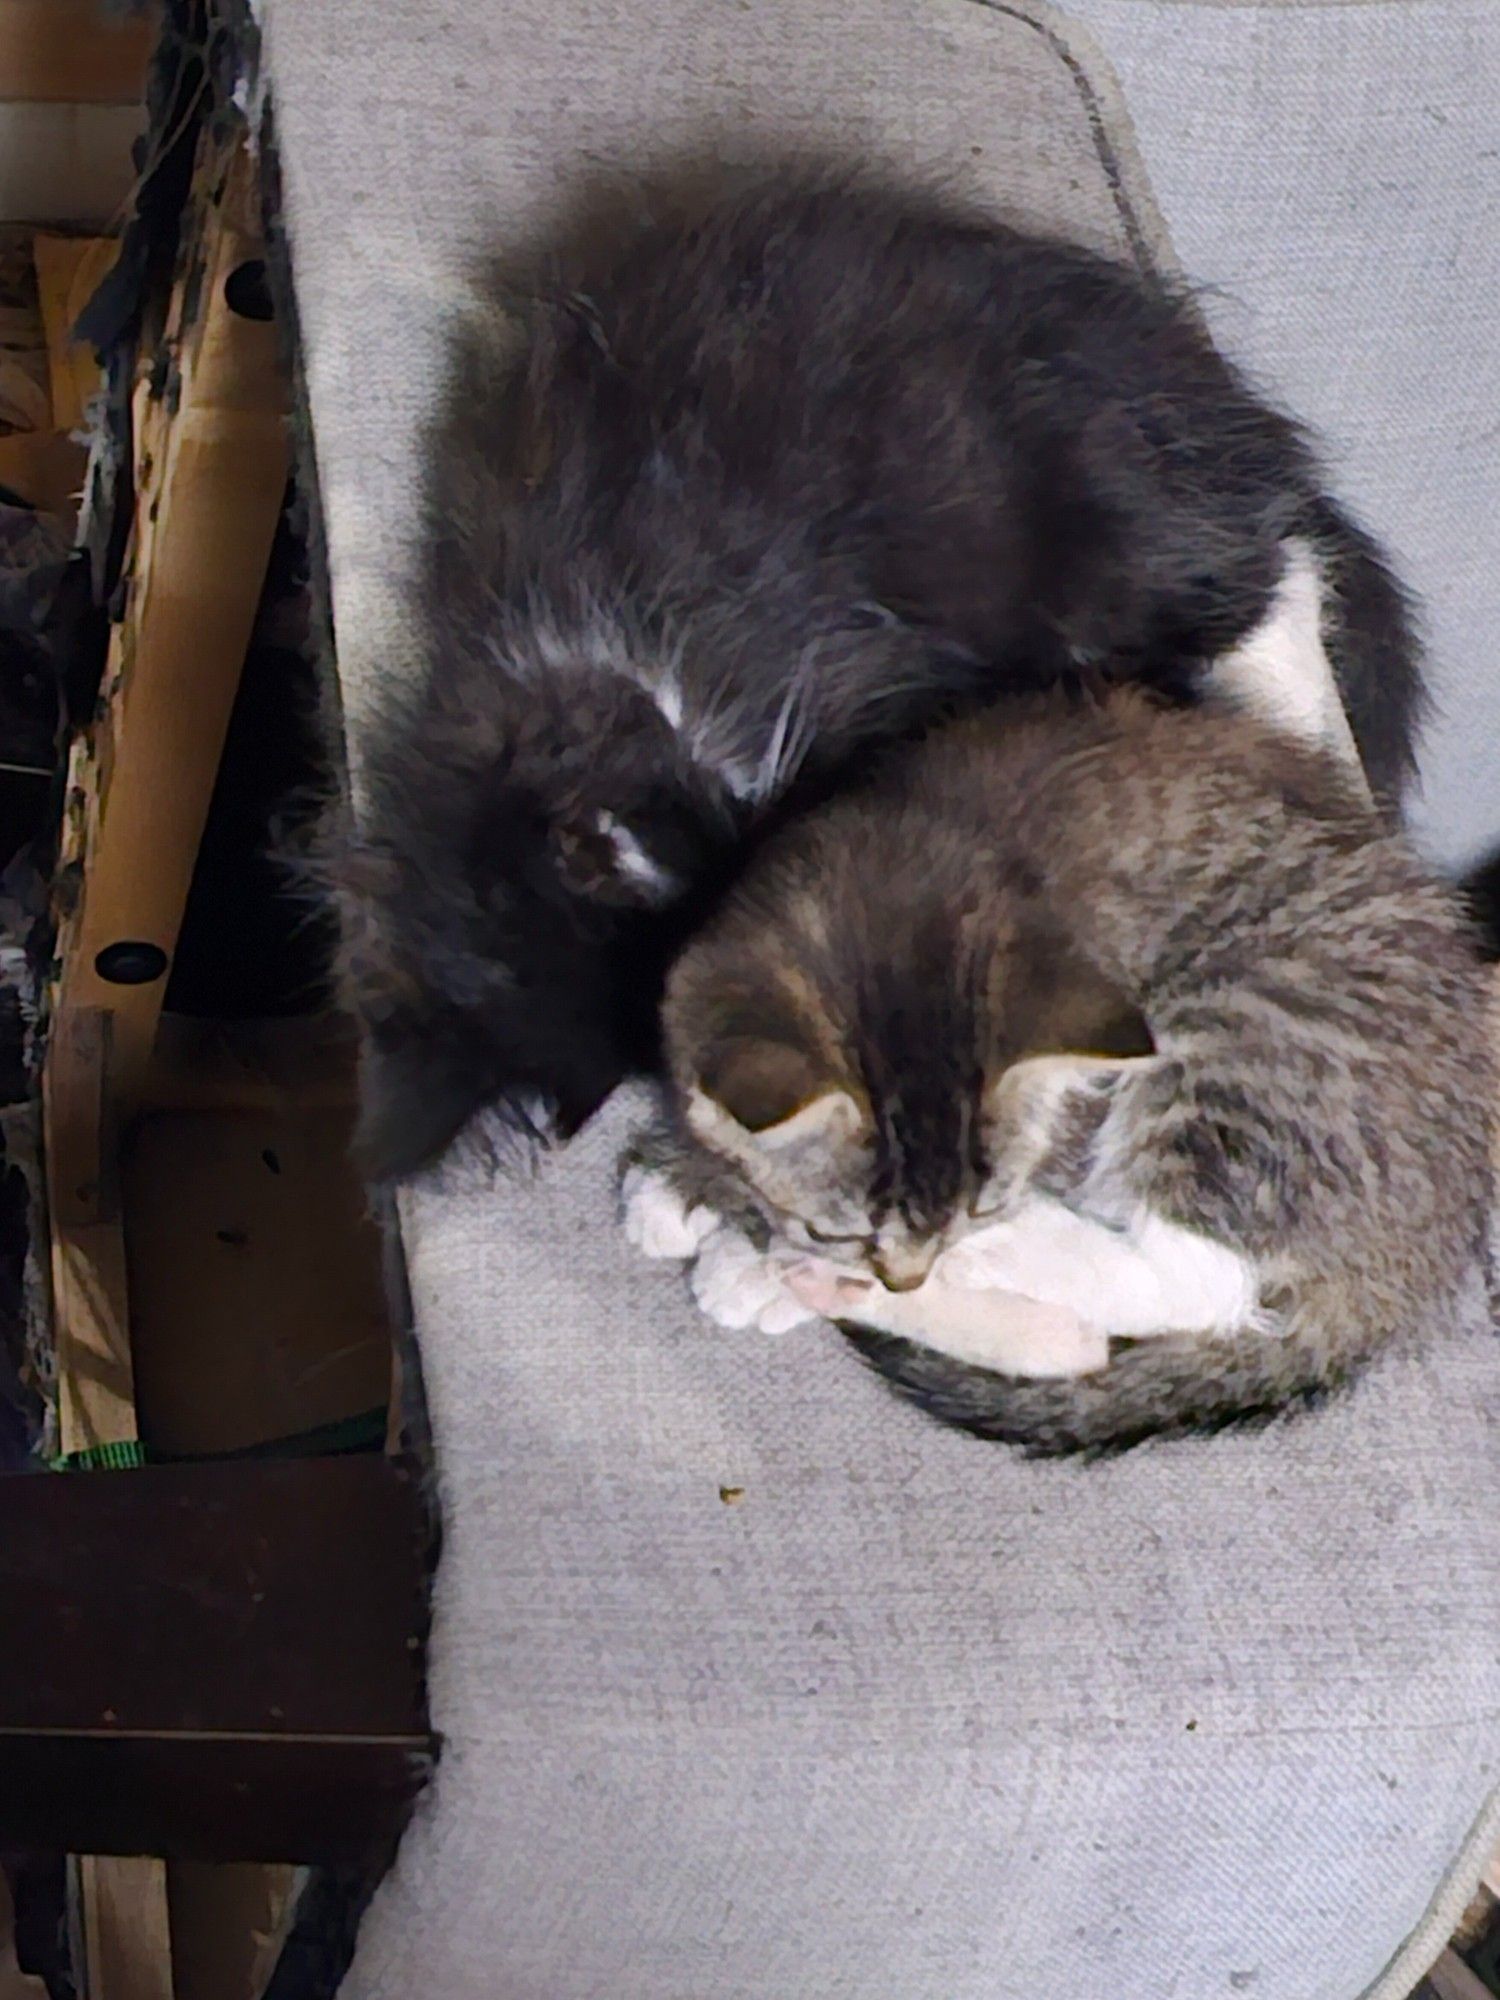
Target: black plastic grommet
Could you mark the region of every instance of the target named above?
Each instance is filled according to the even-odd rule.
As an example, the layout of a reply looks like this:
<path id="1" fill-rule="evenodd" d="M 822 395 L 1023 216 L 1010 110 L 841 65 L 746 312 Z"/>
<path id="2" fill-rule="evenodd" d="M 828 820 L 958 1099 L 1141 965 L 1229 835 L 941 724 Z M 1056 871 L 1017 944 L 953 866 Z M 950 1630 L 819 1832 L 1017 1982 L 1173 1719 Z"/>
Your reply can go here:
<path id="1" fill-rule="evenodd" d="M 160 979 L 167 970 L 168 956 L 158 945 L 144 941 L 121 940 L 104 947 L 96 956 L 94 966 L 98 976 L 109 983 L 125 985 L 144 985 Z"/>
<path id="2" fill-rule="evenodd" d="M 266 264 L 263 259 L 255 258 L 244 261 L 229 272 L 224 282 L 223 294 L 226 305 L 237 316 L 261 323 L 274 319 L 274 305 L 268 281 Z"/>

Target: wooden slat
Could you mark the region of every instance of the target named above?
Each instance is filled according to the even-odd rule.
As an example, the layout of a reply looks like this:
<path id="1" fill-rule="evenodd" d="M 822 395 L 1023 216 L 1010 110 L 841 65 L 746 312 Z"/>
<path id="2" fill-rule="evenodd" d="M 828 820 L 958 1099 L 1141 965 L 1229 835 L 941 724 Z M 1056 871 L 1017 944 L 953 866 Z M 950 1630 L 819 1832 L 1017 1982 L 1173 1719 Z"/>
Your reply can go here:
<path id="1" fill-rule="evenodd" d="M 1428 1981 L 1438 2000 L 1493 2000 L 1490 1990 L 1455 1952 L 1446 1950 L 1428 1975 Z"/>
<path id="2" fill-rule="evenodd" d="M 154 1452 L 229 1452 L 305 1433 L 384 1406 L 388 1396 L 391 1340 L 381 1281 L 381 1241 L 350 1159 L 348 1111 L 152 1111 L 135 1122 L 122 1166 L 140 1433 Z"/>
<path id="3" fill-rule="evenodd" d="M 23 432 L 0 436 L 0 484 L 41 510 L 66 517 L 75 514 L 86 471 L 87 453 L 85 446 L 56 430 Z"/>
<path id="4" fill-rule="evenodd" d="M 101 380 L 92 351 L 73 337 L 74 326 L 92 294 L 113 263 L 118 249 L 114 239 L 36 234 L 32 248 L 42 320 L 47 342 L 52 428 L 67 435 L 84 427 L 90 399 L 98 392 Z"/>
<path id="5" fill-rule="evenodd" d="M 134 184 L 131 149 L 146 123 L 140 106 L 10 102 L 3 105 L 4 146 L 0 146 L 0 215 L 43 223 L 109 229 L 128 211 Z"/>
<path id="6" fill-rule="evenodd" d="M 89 855 L 81 907 L 68 939 L 61 1007 L 107 1009 L 112 1020 L 108 1087 L 123 1109 L 136 1101 L 149 1063 L 167 975 L 136 986 L 111 983 L 97 972 L 98 953 L 121 939 L 156 946 L 170 964 L 289 472 L 283 387 L 274 325 L 238 317 L 224 301 L 224 281 L 236 267 L 260 254 L 259 238 L 232 218 L 243 213 L 248 160 L 241 154 L 205 249 L 205 269 L 182 278 L 167 341 L 181 368 L 174 409 L 140 398 L 142 454 L 130 607 L 111 653 L 105 680 L 118 688 L 98 760 L 97 832 Z M 187 313 L 195 297 L 202 310 L 189 324 Z"/>
<path id="7" fill-rule="evenodd" d="M 62 1443 L 67 1452 L 136 1437 L 137 1427 L 116 1147 L 150 1058 L 166 977 L 128 986 L 101 977 L 95 960 L 106 945 L 124 939 L 173 952 L 287 479 L 285 404 L 273 326 L 234 314 L 224 296 L 224 280 L 242 261 L 259 255 L 253 165 L 243 148 L 227 165 L 206 149 L 189 206 L 187 247 L 173 292 L 162 353 L 144 355 L 137 395 L 136 507 L 127 611 L 110 647 L 101 724 L 73 750 L 62 851 L 81 886 L 59 922 L 60 975 L 43 1078 Z M 167 2000 L 172 1988 L 167 1874 L 163 1860 L 115 1857 L 167 1852 L 154 1838 L 120 1839 L 122 1766 L 105 1761 L 121 1744 L 33 1734 L 0 1739 L 0 1763 L 13 1762 L 0 1802 L 52 1791 L 53 1832 L 80 1796 L 74 1834 L 60 1843 L 79 1853 L 92 2000 Z M 54 1482 L 62 1490 L 113 1479 L 97 1472 Z M 102 1580 L 95 1574 L 80 1606 L 97 1609 Z M 150 1773 L 167 1767 L 146 1757 L 140 1780 L 148 1806 Z M 54 284 L 53 319 L 69 308 L 69 292 Z M 192 1796 L 191 1759 L 172 1778 Z M 170 1801 L 157 1799 L 156 1829 L 170 1824 Z M 75 1788 L 94 1786 L 93 1815 Z M 235 1778 L 226 1773 L 223 1803 L 233 1804 Z M 129 1554 L 114 1560 L 129 1575 Z"/>
<path id="8" fill-rule="evenodd" d="M 324 1015 L 245 1021 L 199 1019 L 168 1013 L 161 1017 L 150 1063 L 138 1099 L 142 1111 L 261 1110 L 287 1115 L 318 1109 L 352 1109 L 356 1101 L 356 1040 L 350 1024 L 339 1016 Z"/>
<path id="9" fill-rule="evenodd" d="M 301 1874 L 295 1866 L 272 1864 L 207 1864 L 179 1861 L 169 1868 L 175 2000 L 262 2000 L 291 1924 Z"/>
<path id="10" fill-rule="evenodd" d="M 109 1021 L 98 1008 L 59 1012 L 49 1046 L 44 1108 L 54 1324 L 57 1349 L 60 1443 L 65 1454 L 134 1439 L 137 1433 L 127 1305 L 125 1252 L 120 1218 L 114 1136 L 107 1128 L 105 1089 Z"/>
<path id="11" fill-rule="evenodd" d="M 118 1952 L 91 1954 L 91 1975 L 149 1946 L 159 1962 L 170 1927 L 158 1914 L 168 1903 L 169 1865 L 181 1860 L 215 1863 L 249 1862 L 363 1868 L 387 1858 L 433 1768 L 433 1744 L 427 1734 L 294 1741 L 282 1735 L 240 1736 L 158 1735 L 130 1738 L 112 1730 L 83 1736 L 31 1731 L 0 1739 L 0 1826 L 15 1829 L 15 1846 L 26 1851 L 56 1851 L 59 1840 L 88 1848 L 107 1882 L 116 1863 L 137 1859 L 135 1848 L 168 1858 L 128 1872 L 130 1891 L 109 1904 L 108 1926 L 126 1934 Z M 116 2000 L 112 1990 L 96 1983 L 89 1990 L 99 2000 Z M 330 1654 L 327 1669 L 337 1679 L 346 1663 Z M 101 1480 L 138 1477 L 132 1474 L 95 1474 Z M 387 1553 L 376 1550 L 369 1559 L 384 1563 Z"/>
<path id="12" fill-rule="evenodd" d="M 101 5 L 99 0 L 0 0 L 0 100 L 67 103 L 130 104 L 143 99 L 146 73 L 158 30 L 157 9 L 138 16 L 124 16 Z"/>
<path id="13" fill-rule="evenodd" d="M 0 1585 L 6 1593 L 5 1646 L 0 1652 L 0 1733 L 16 1730 L 227 1738 L 268 1735 L 356 1740 L 421 1732 L 417 1663 L 406 1642 L 421 1623 L 424 1514 L 419 1484 L 409 1469 L 371 1454 L 328 1459 L 214 1461 L 84 1476 L 0 1475 Z M 8 1789 L 0 1786 L 0 1812 L 9 1811 Z"/>
<path id="14" fill-rule="evenodd" d="M 63 858 L 81 868 L 81 891 L 60 925 L 61 974 L 44 1073 L 58 1360 L 66 1450 L 134 1435 L 130 1353 L 113 1154 L 149 1064 L 166 974 L 138 986 L 103 978 L 95 962 L 106 946 L 124 940 L 156 947 L 170 963 L 287 478 L 284 400 L 273 326 L 234 315 L 224 298 L 224 279 L 262 247 L 253 229 L 253 165 L 244 150 L 196 199 L 204 230 L 200 256 L 188 255 L 172 303 L 167 350 L 178 371 L 172 409 L 142 388 L 135 553 L 129 606 L 106 671 L 107 710 L 90 747 L 74 746 Z"/>
<path id="15" fill-rule="evenodd" d="M 171 1955 L 170 1913 L 165 1891 L 165 1870 L 160 1862 L 144 1857 L 87 1855 L 80 1859 L 80 1897 L 91 2000 L 174 2000 Z"/>
<path id="16" fill-rule="evenodd" d="M 52 1262 L 54 1309 L 59 1324 L 67 1324 L 66 1369 L 59 1377 L 59 1424 L 62 1450 L 69 1454 L 136 1439 L 137 1423 L 126 1301 L 126 1260 L 121 1226 L 117 1220 L 56 1232 Z"/>
<path id="17" fill-rule="evenodd" d="M 13 1474 L 0 1485 L 0 1849 L 162 1854 L 203 1860 L 356 1861 L 388 1847 L 431 1763 L 417 1652 L 423 1626 L 426 1511 L 415 1477 L 379 1455 L 343 1459 L 223 1463 L 48 1478 Z M 131 1904 L 113 1902 L 113 1880 L 95 1875 L 106 1894 L 101 1923 L 117 1912 L 128 1931 L 155 1883 L 133 1878 Z"/>

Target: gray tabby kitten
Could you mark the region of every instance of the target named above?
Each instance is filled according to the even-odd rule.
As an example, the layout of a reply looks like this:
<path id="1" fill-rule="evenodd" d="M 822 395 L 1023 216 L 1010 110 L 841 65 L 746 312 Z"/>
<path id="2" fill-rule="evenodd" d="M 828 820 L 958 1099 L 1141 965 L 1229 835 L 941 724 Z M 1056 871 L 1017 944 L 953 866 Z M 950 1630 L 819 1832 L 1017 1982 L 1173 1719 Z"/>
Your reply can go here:
<path id="1" fill-rule="evenodd" d="M 1341 1382 L 1382 1345 L 1416 1336 L 1470 1281 L 1486 1235 L 1490 1085 L 1483 976 L 1461 915 L 1334 757 L 1212 708 L 1173 715 L 1124 690 L 1091 705 L 1043 697 L 942 727 L 868 783 L 768 841 L 716 917 L 675 962 L 663 1007 L 675 1135 L 651 1171 L 629 1176 L 626 1220 L 647 1252 L 697 1256 L 697 1295 L 714 1316 L 777 1330 L 811 1311 L 837 1319 L 871 1362 L 939 1417 L 1042 1451 L 1100 1448 L 1270 1410 Z"/>

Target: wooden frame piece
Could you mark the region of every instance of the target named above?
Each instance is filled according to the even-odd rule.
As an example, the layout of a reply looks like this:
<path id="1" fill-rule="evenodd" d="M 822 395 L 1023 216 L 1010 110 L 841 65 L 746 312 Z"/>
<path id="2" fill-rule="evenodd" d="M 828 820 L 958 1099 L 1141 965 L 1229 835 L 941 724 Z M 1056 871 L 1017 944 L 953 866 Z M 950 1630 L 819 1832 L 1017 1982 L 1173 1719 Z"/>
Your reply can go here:
<path id="1" fill-rule="evenodd" d="M 1493 2000 L 1489 1989 L 1455 1952 L 1446 1949 L 1428 1976 L 1428 1983 L 1437 2000 Z"/>
<path id="2" fill-rule="evenodd" d="M 135 1926 L 156 1887 L 138 1866 L 119 1872 L 96 1858 L 105 1855 L 367 1864 L 388 1852 L 432 1763 L 420 1682 L 427 1516 L 414 1474 L 379 1455 L 264 1463 L 242 1461 L 48 1479 L 16 1474 L 0 1482 L 6 1530 L 0 1572 L 0 1846 L 41 1851 L 89 1848 L 98 1897 L 86 1921 L 107 1932 L 113 1911 Z"/>
<path id="3" fill-rule="evenodd" d="M 32 248 L 42 320 L 47 343 L 51 406 L 51 429 L 67 437 L 85 425 L 90 399 L 100 390 L 98 371 L 91 349 L 73 336 L 75 327 L 92 294 L 114 264 L 118 248 L 116 239 L 37 233 Z"/>
<path id="4" fill-rule="evenodd" d="M 288 477 L 287 402 L 274 325 L 235 306 L 230 276 L 261 257 L 253 160 L 243 142 L 227 155 L 204 136 L 162 337 L 140 363 L 135 395 L 135 502 L 126 612 L 113 635 L 99 717 L 72 749 L 60 873 L 77 891 L 59 926 L 60 979 L 53 1001 L 43 1089 L 61 1448 L 69 1455 L 132 1443 L 138 1435 L 116 1154 L 152 1057 L 165 986 Z M 103 2000 L 172 2000 L 167 1871 L 150 1838 L 95 1838 L 85 1803 L 91 1783 L 122 1812 L 132 1794 L 117 1783 L 135 1751 L 119 1741 L 28 1732 L 3 1736 L 14 1777 L 0 1788 L 6 1817 L 39 1793 L 60 1802 L 49 1839 L 83 1856 L 81 1878 L 90 1987 Z M 15 0 L 0 0 L 0 37 L 18 32 Z M 67 1497 L 47 1480 L 35 1497 L 50 1510 L 66 1507 Z M 0 1707 L 0 1726 L 14 1731 L 18 1689 Z M 5 1492 L 8 1544 L 21 1495 Z M 9 1623 L 25 1623 L 30 1614 L 20 1599 Z M 55 39 L 57 0 L 44 0 Z M 135 1800 L 149 1819 L 144 1777 Z M 199 1788 L 178 1771 L 187 1797 Z"/>
<path id="5" fill-rule="evenodd" d="M 235 309 L 234 273 L 264 263 L 254 219 L 254 165 L 243 146 L 200 187 L 195 209 L 200 225 L 182 253 L 164 337 L 136 387 L 136 510 L 127 613 L 116 630 L 106 671 L 105 707 L 77 771 L 73 798 L 84 825 L 82 895 L 60 941 L 64 962 L 58 1016 L 98 1009 L 109 1017 L 107 1088 L 122 1116 L 138 1102 L 240 674 L 289 477 L 286 392 L 273 322 Z"/>
<path id="6" fill-rule="evenodd" d="M 243 146 L 224 164 L 210 158 L 202 170 L 160 351 L 142 371 L 136 394 L 136 515 L 127 612 L 112 638 L 101 714 L 93 731 L 74 744 L 62 866 L 81 886 L 58 935 L 61 970 L 43 1079 L 63 1450 L 74 1452 L 135 1437 L 123 1264 L 113 1163 L 119 1131 L 138 1106 L 151 1061 L 166 983 L 288 476 L 286 399 L 273 324 L 235 311 L 225 290 L 232 272 L 259 259 L 252 161 Z"/>
<path id="7" fill-rule="evenodd" d="M 133 16 L 111 11 L 97 0 L 0 0 L 0 100 L 73 104 L 128 105 L 142 101 L 148 67 L 159 29 L 155 10 Z"/>

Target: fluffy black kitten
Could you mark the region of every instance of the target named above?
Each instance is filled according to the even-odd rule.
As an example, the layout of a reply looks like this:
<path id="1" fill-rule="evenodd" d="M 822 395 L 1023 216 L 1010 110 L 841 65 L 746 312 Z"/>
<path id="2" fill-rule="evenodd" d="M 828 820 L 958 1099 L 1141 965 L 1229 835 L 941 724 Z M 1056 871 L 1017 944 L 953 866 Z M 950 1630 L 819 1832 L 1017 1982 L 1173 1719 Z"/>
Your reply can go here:
<path id="1" fill-rule="evenodd" d="M 1021 689 L 1111 675 L 1181 698 L 1264 617 L 1293 548 L 1316 565 L 1326 645 L 1374 791 L 1393 805 L 1409 772 L 1420 673 L 1405 603 L 1372 544 L 1330 498 L 1298 429 L 1259 399 L 1212 345 L 1190 305 L 1156 278 L 924 194 L 775 174 L 563 253 L 526 289 L 525 340 L 506 349 L 502 311 L 457 363 L 462 421 L 447 428 L 432 471 L 426 683 L 388 714 L 366 753 L 362 831 L 336 844 L 330 868 L 343 915 L 345 984 L 366 1032 L 364 1162 L 376 1177 L 399 1176 L 436 1154 L 479 1106 L 498 1099 L 526 1129 L 574 1128 L 626 1071 L 654 1063 L 664 961 L 731 877 L 752 836 L 943 713 Z"/>

